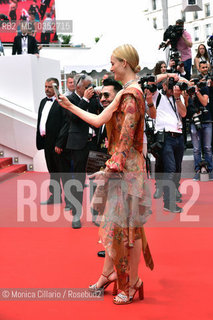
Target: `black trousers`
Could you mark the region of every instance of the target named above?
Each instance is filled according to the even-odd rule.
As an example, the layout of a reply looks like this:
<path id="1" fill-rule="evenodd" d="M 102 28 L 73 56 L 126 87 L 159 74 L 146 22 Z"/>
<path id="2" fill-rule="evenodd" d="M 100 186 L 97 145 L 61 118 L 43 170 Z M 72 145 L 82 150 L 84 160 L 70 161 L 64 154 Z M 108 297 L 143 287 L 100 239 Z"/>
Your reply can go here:
<path id="1" fill-rule="evenodd" d="M 64 178 L 64 172 L 67 172 L 69 165 L 67 161 L 67 154 L 66 156 L 67 151 L 66 150 L 60 154 L 60 155 L 55 152 L 54 147 L 50 148 L 46 147 L 44 150 L 45 158 L 48 170 L 50 175 L 50 179 L 49 190 L 51 194 L 56 198 L 54 199 L 60 199 L 62 191 L 61 185 L 60 181 L 62 181 L 63 187 L 66 181 Z"/>
<path id="2" fill-rule="evenodd" d="M 164 165 L 164 183 L 164 204 L 168 206 L 169 205 L 173 206 L 174 204 L 175 206 L 176 198 L 176 189 L 178 189 L 181 176 L 181 170 L 182 162 L 184 151 L 184 139 L 183 135 L 181 135 L 174 137 L 167 135 L 162 152 L 163 161 Z"/>
<path id="3" fill-rule="evenodd" d="M 72 209 L 72 214 L 77 216 L 80 219 L 82 212 L 83 193 L 86 175 L 86 168 L 89 150 L 88 143 L 83 149 L 79 150 L 75 150 L 71 149 L 67 155 L 67 164 L 69 168 L 64 176 L 64 182 L 66 183 L 65 188 L 65 196 L 67 200 L 71 205 Z"/>
<path id="4" fill-rule="evenodd" d="M 46 33 L 41 33 L 41 43 L 48 44 L 49 44 L 50 41 L 50 37 L 51 33 L 49 32 L 44 32 Z"/>

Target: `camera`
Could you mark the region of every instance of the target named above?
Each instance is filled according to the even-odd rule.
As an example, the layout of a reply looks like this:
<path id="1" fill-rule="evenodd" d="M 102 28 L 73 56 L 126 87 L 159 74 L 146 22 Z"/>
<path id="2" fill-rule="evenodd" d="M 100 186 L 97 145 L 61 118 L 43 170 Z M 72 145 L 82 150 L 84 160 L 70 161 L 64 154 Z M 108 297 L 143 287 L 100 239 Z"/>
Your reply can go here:
<path id="1" fill-rule="evenodd" d="M 150 118 L 146 113 L 145 116 L 145 131 L 147 138 L 148 144 L 147 142 L 148 152 L 151 152 L 150 147 L 155 141 L 154 132 L 154 122 L 152 118 Z"/>
<path id="2" fill-rule="evenodd" d="M 145 76 L 140 78 L 139 82 L 138 83 L 140 84 L 143 91 L 146 89 L 150 90 L 150 92 L 154 93 L 157 89 L 157 85 L 155 84 L 148 84 L 148 82 L 155 82 L 156 80 L 154 75 L 150 75 L 148 74 Z"/>
<path id="3" fill-rule="evenodd" d="M 208 52 L 210 59 L 210 63 L 212 67 L 213 65 L 213 35 L 212 35 L 208 38 L 207 42 L 208 48 L 209 46 L 208 51 Z"/>
<path id="4" fill-rule="evenodd" d="M 169 40 L 172 48 L 176 49 L 177 43 L 179 39 L 182 35 L 184 30 L 183 27 L 184 26 L 176 25 L 170 25 L 166 30 L 164 33 L 164 35 L 163 40 L 165 41 Z"/>
<path id="5" fill-rule="evenodd" d="M 172 88 L 176 85 L 177 81 L 174 80 L 174 77 L 170 77 L 168 81 L 168 89 L 174 89 Z"/>
<path id="6" fill-rule="evenodd" d="M 189 87 L 186 91 L 189 96 L 193 96 L 195 93 L 196 87 L 194 86 L 190 86 L 192 87 Z"/>
<path id="7" fill-rule="evenodd" d="M 164 141 L 164 131 L 160 131 L 155 134 L 154 133 L 155 128 L 153 119 L 151 118 L 146 114 L 145 117 L 145 131 L 147 138 L 147 143 L 148 153 L 150 153 L 156 158 L 157 158 L 161 155 L 160 154 Z"/>
<path id="8" fill-rule="evenodd" d="M 191 79 L 195 84 L 194 86 L 190 87 L 186 90 L 189 95 L 192 99 L 193 103 L 191 108 L 192 116 L 191 114 L 192 121 L 195 126 L 196 130 L 200 130 L 202 127 L 202 115 L 205 115 L 203 114 L 208 113 L 208 109 L 200 103 L 200 102 L 196 94 L 195 93 L 197 88 L 202 89 L 202 88 L 207 86 L 207 82 L 205 81 L 200 81 L 200 79 L 198 78 L 193 78 L 195 79 Z"/>
<path id="9" fill-rule="evenodd" d="M 196 130 L 200 130 L 202 128 L 200 119 L 199 115 L 200 117 L 201 113 L 200 114 L 196 113 L 194 115 L 193 113 L 192 120 L 195 126 Z"/>
<path id="10" fill-rule="evenodd" d="M 170 52 L 170 60 L 173 60 L 175 63 L 174 67 L 173 65 L 170 71 L 169 69 L 169 72 L 173 72 L 171 73 L 177 72 L 177 68 L 178 66 L 183 67 L 184 67 L 184 63 L 180 60 L 181 56 L 180 52 L 179 51 L 175 51 L 171 49 Z"/>
<path id="11" fill-rule="evenodd" d="M 207 42 L 207 45 L 212 48 L 213 48 L 213 36 L 210 36 Z"/>
<path id="12" fill-rule="evenodd" d="M 97 94 L 95 89 L 96 87 L 94 84 L 90 83 L 86 88 L 87 89 L 91 87 L 94 89 L 94 93 L 92 97 L 91 99 L 90 97 L 90 100 L 95 98 L 96 100 L 96 98 L 99 99 L 98 95 Z"/>
<path id="13" fill-rule="evenodd" d="M 206 87 L 207 86 L 207 82 L 205 81 L 200 81 L 200 79 L 198 78 L 194 78 L 190 80 L 193 81 L 196 86 L 200 89 Z"/>
<path id="14" fill-rule="evenodd" d="M 181 55 L 179 51 L 172 51 L 171 49 L 170 58 L 170 59 L 174 60 L 177 65 L 180 61 Z"/>
<path id="15" fill-rule="evenodd" d="M 174 77 L 170 77 L 168 83 L 168 89 L 174 89 L 172 88 L 176 85 L 181 89 L 179 90 L 183 91 L 188 89 L 188 86 L 186 82 L 178 82 L 174 80 Z"/>
<path id="16" fill-rule="evenodd" d="M 57 84 L 54 82 L 52 83 L 52 87 L 54 91 L 54 93 L 55 95 L 58 100 L 58 101 L 62 101 L 59 99 L 60 93 L 61 92 L 59 92 Z"/>
<path id="17" fill-rule="evenodd" d="M 160 155 L 165 139 L 165 131 L 158 131 L 155 135 L 155 142 L 150 145 L 150 151 L 153 156 L 157 159 Z"/>
<path id="18" fill-rule="evenodd" d="M 91 83 L 85 88 L 87 89 L 91 87 L 94 89 L 95 87 L 95 85 Z"/>
<path id="19" fill-rule="evenodd" d="M 176 85 L 179 86 L 180 90 L 183 91 L 187 90 L 188 88 L 188 86 L 186 82 L 177 82 Z"/>
<path id="20" fill-rule="evenodd" d="M 196 85 L 199 89 L 206 87 L 207 86 L 207 82 L 205 81 L 200 81 L 200 79 L 199 78 L 195 78 L 190 80 L 193 81 L 195 85 L 195 86 L 188 87 L 186 90 L 186 91 L 188 94 L 188 95 L 192 97 L 195 93 L 196 89 Z"/>
<path id="21" fill-rule="evenodd" d="M 94 90 L 94 92 L 91 98 L 89 100 L 91 104 L 92 102 L 92 104 L 94 107 L 98 115 L 103 110 L 101 104 L 100 105 L 100 100 L 99 96 L 96 91 L 97 88 L 94 84 L 90 83 L 87 87 L 86 89 L 90 88 L 91 86 Z"/>
<path id="22" fill-rule="evenodd" d="M 159 45 L 159 49 L 163 48 L 165 49 L 170 43 L 171 45 L 172 50 L 177 51 L 176 46 L 177 48 L 177 43 L 181 36 L 182 36 L 183 32 L 184 31 L 183 26 L 177 25 L 170 25 L 165 31 L 163 37 L 163 42 Z"/>

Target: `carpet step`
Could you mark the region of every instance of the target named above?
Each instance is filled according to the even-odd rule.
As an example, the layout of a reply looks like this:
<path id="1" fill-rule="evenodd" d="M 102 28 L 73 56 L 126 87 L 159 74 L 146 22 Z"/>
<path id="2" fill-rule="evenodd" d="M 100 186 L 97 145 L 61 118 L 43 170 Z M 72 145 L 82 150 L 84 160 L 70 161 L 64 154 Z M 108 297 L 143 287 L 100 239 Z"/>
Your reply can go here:
<path id="1" fill-rule="evenodd" d="M 17 175 L 26 171 L 27 171 L 27 165 L 23 164 L 20 164 L 16 165 L 12 165 L 8 167 L 1 169 L 0 170 L 0 182 L 1 182 Z"/>
<path id="2" fill-rule="evenodd" d="M 7 167 L 11 165 L 12 165 L 12 157 L 9 157 L 5 158 L 0 158 L 0 169 L 6 168 Z"/>

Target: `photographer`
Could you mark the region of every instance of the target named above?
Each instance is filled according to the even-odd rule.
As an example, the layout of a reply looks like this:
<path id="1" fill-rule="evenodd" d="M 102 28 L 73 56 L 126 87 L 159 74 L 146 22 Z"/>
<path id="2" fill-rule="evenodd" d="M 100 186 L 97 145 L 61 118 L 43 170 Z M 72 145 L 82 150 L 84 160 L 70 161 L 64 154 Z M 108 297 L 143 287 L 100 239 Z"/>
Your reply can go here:
<path id="1" fill-rule="evenodd" d="M 141 86 L 142 90 L 144 94 L 146 110 L 145 108 L 144 134 L 143 139 L 143 155 L 146 161 L 146 165 L 147 175 L 148 177 L 150 172 L 151 174 L 151 163 L 148 154 L 151 150 L 150 149 L 150 145 L 155 142 L 154 141 L 154 123 L 153 119 L 157 118 L 156 117 L 156 109 L 153 103 L 152 97 L 154 92 L 156 92 L 157 88 L 155 81 L 156 79 L 155 75 L 153 75 L 147 74 L 147 75 L 141 78 L 138 82 Z"/>
<path id="2" fill-rule="evenodd" d="M 181 85 L 186 87 L 185 88 L 181 88 L 182 91 L 186 89 L 189 82 L 186 78 L 176 72 L 177 73 L 173 73 L 159 74 L 157 77 L 157 85 L 159 89 L 159 84 L 160 84 L 162 80 L 166 79 L 168 76 L 174 78 L 175 81 L 183 84 Z M 187 130 L 186 117 L 182 117 L 182 123 L 183 127 L 182 129 L 184 138 L 184 142 L 185 150 L 187 147 Z M 184 99 L 185 101 L 185 96 Z"/>
<path id="3" fill-rule="evenodd" d="M 192 40 L 190 34 L 185 30 L 184 29 L 184 21 L 180 19 L 176 21 L 176 25 L 171 25 L 165 30 L 163 38 L 163 42 L 159 45 L 159 49 L 163 48 L 165 49 L 169 45 L 171 46 L 170 53 L 170 59 L 173 59 L 173 56 L 178 55 L 180 52 L 183 61 L 186 74 L 186 79 L 190 80 L 190 76 L 192 64 L 192 52 L 191 54 Z"/>
<path id="4" fill-rule="evenodd" d="M 211 116 L 212 121 L 213 119 L 213 74 L 211 77 L 210 75 L 209 86 L 209 109 Z M 213 128 L 212 130 L 212 151 L 213 149 Z"/>
<path id="5" fill-rule="evenodd" d="M 205 78 L 207 80 L 209 74 L 208 71 L 208 66 L 207 61 L 200 61 L 199 64 L 199 68 L 198 72 L 199 70 L 199 75 L 198 75 L 200 79 Z"/>
<path id="6" fill-rule="evenodd" d="M 154 105 L 152 97 L 153 95 L 152 88 L 156 87 L 155 92 L 157 88 L 156 85 L 150 82 L 148 82 L 148 88 L 144 89 L 144 93 L 146 109 L 144 130 L 143 145 L 143 153 L 145 160 L 146 158 L 146 163 L 147 173 L 150 172 L 151 174 L 151 163 L 148 154 L 149 151 L 150 153 L 150 144 L 154 142 L 154 124 L 153 119 L 157 118 L 156 117 L 156 109 Z"/>
<path id="7" fill-rule="evenodd" d="M 167 70 L 167 72 L 177 73 L 180 76 L 184 78 L 186 78 L 186 72 L 184 68 L 184 64 L 182 60 L 181 62 L 181 54 L 177 51 L 172 53 L 171 52 L 170 57 L 169 66 Z"/>
<path id="8" fill-rule="evenodd" d="M 213 175 L 212 168 L 213 170 L 212 155 L 212 150 L 211 146 L 212 138 L 212 127 L 210 107 L 209 98 L 209 91 L 205 80 L 196 81 L 200 79 L 192 79 L 191 82 L 194 86 L 188 90 L 189 97 L 188 102 L 187 115 L 190 120 L 191 132 L 191 137 L 193 146 L 194 162 L 195 175 L 193 180 L 198 181 L 200 178 L 201 163 L 202 159 L 201 154 L 203 148 L 205 162 L 206 162 L 208 173 L 209 171 L 209 180 L 213 180 Z M 199 65 L 202 65 L 201 61 Z"/>
<path id="9" fill-rule="evenodd" d="M 183 61 L 186 74 L 186 79 L 190 80 L 191 71 L 192 63 L 192 54 L 191 50 L 192 44 L 192 39 L 190 34 L 185 30 L 184 29 L 184 21 L 180 19 L 179 18 L 176 22 L 177 27 L 178 26 L 181 26 L 183 29 L 183 31 L 182 35 L 177 42 L 177 50 L 181 53 L 182 61 Z"/>
<path id="10" fill-rule="evenodd" d="M 161 146 L 158 151 L 158 155 L 156 165 L 156 184 L 163 184 L 159 188 L 163 188 L 164 204 L 164 210 L 179 213 L 183 210 L 175 204 L 179 200 L 181 196 L 178 191 L 179 184 L 181 173 L 181 167 L 184 150 L 184 141 L 182 133 L 182 119 L 186 114 L 186 109 L 183 98 L 181 95 L 180 87 L 175 85 L 179 77 L 175 74 L 175 78 L 167 74 L 167 78 L 162 79 L 163 94 L 157 91 L 153 94 L 153 102 L 156 107 L 157 111 L 155 127 L 156 137 L 156 146 Z"/>

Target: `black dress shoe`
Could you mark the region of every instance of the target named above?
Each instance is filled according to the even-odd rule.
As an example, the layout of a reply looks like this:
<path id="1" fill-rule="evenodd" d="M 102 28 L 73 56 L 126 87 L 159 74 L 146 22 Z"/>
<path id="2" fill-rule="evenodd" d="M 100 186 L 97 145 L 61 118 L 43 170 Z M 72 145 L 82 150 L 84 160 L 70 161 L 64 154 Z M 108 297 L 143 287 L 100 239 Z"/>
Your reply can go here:
<path id="1" fill-rule="evenodd" d="M 67 204 L 64 208 L 65 211 L 71 211 L 72 209 L 72 207 L 68 205 Z"/>
<path id="2" fill-rule="evenodd" d="M 81 227 L 81 223 L 80 219 L 78 220 L 73 220 L 72 223 L 72 228 L 75 229 L 80 229 Z"/>
<path id="3" fill-rule="evenodd" d="M 156 188 L 156 190 L 153 196 L 155 199 L 158 199 L 162 197 L 163 193 L 161 188 Z"/>
<path id="4" fill-rule="evenodd" d="M 180 213 L 184 210 L 183 209 L 179 207 L 175 204 L 175 205 L 170 206 L 164 205 L 164 209 L 165 211 L 169 211 L 175 213 Z"/>
<path id="5" fill-rule="evenodd" d="M 52 196 L 50 196 L 48 200 L 40 202 L 41 205 L 46 205 L 53 204 L 62 203 L 62 199 L 61 198 L 57 199 L 59 198 L 55 198 Z"/>
<path id="6" fill-rule="evenodd" d="M 65 211 L 69 211 L 73 210 L 73 205 L 70 203 L 66 203 L 66 205 L 64 209 Z"/>
<path id="7" fill-rule="evenodd" d="M 105 257 L 105 251 L 100 251 L 97 253 L 98 257 Z"/>

